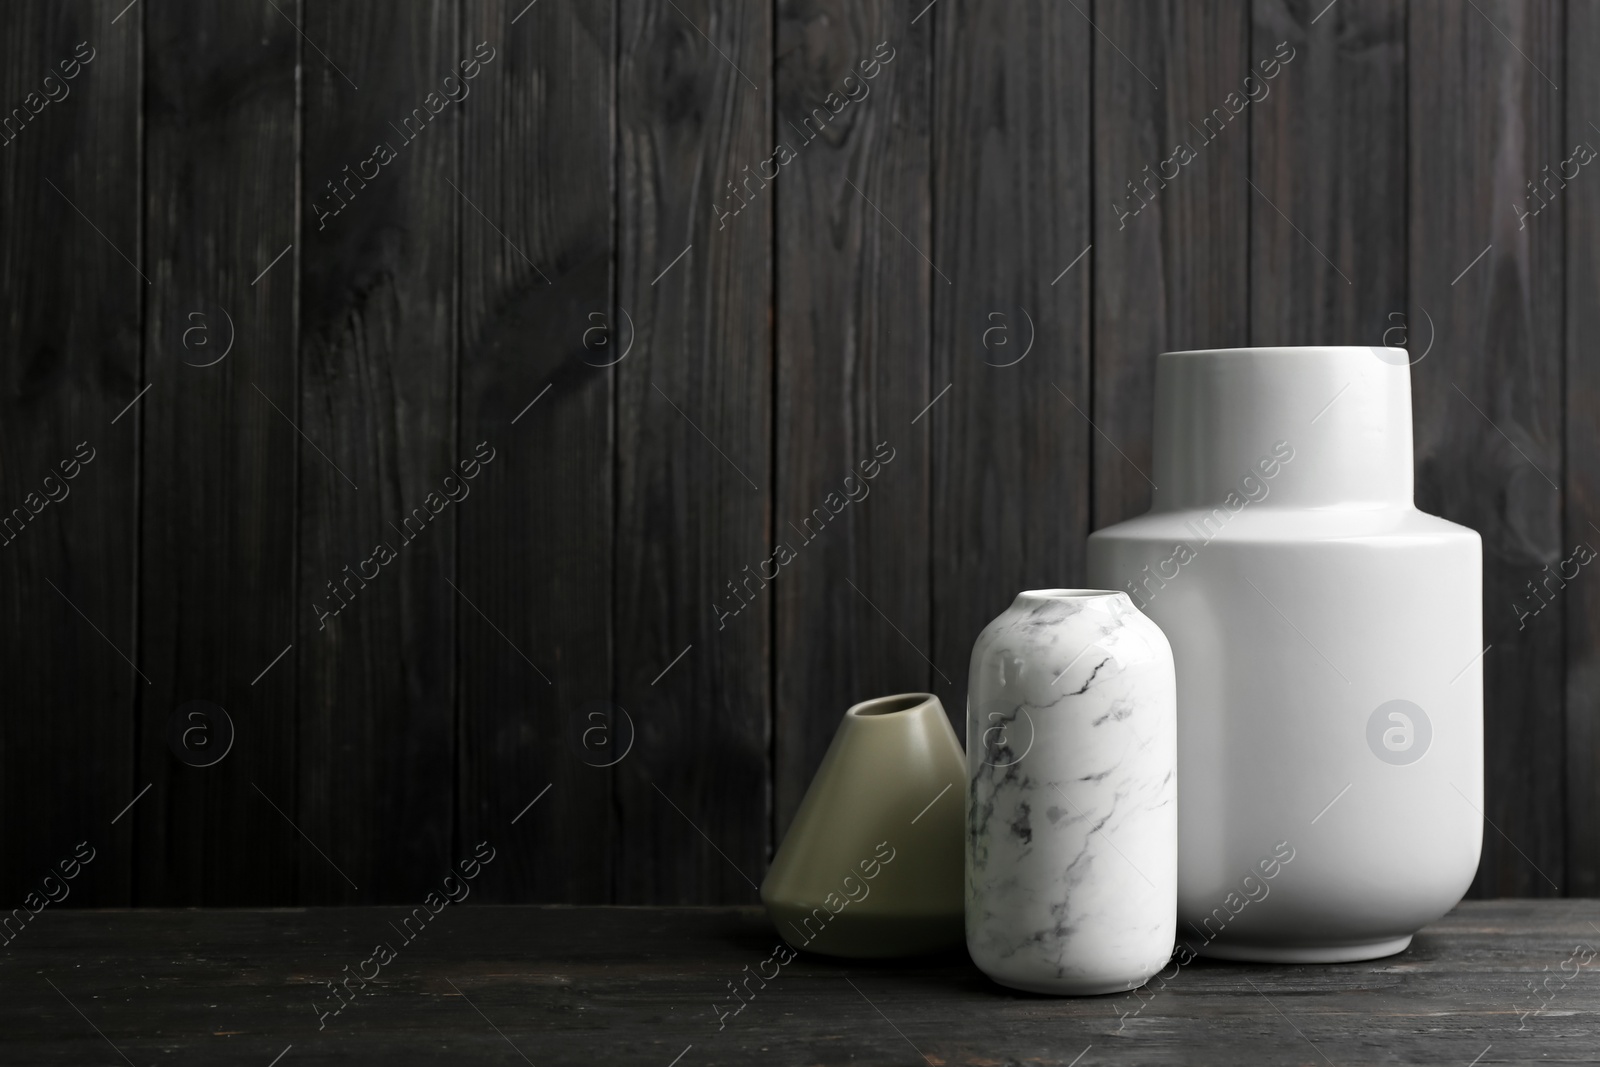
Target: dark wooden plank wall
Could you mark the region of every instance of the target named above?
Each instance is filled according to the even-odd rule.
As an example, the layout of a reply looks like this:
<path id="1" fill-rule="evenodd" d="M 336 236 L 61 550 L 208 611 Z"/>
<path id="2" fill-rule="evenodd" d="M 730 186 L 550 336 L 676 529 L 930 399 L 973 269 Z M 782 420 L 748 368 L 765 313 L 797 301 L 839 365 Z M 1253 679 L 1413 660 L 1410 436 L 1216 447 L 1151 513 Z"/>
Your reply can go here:
<path id="1" fill-rule="evenodd" d="M 1594 340 L 1600 330 L 1600 243 L 1592 238 L 1600 229 L 1600 183 L 1573 183 L 1565 203 L 1565 368 L 1564 510 L 1562 560 L 1580 544 L 1600 553 L 1600 360 L 1595 359 Z M 1600 582 L 1571 583 L 1562 611 L 1567 632 L 1565 654 L 1567 883 L 1562 887 L 1569 895 L 1600 896 L 1600 702 Z M 1568 10 L 1565 30 L 1567 132 L 1561 143 L 1568 151 L 1579 142 L 1600 148 L 1600 68 L 1584 60 L 1600 43 L 1600 8 L 1578 3 Z"/>
<path id="2" fill-rule="evenodd" d="M 102 856 L 72 902 L 163 904 L 414 902 L 480 840 L 499 849 L 486 900 L 748 903 L 845 706 L 872 694 L 932 688 L 961 730 L 971 637 L 1024 586 L 1081 582 L 1084 534 L 1148 506 L 1153 357 L 1162 348 L 1408 339 L 1414 353 L 1418 504 L 1484 534 L 1488 809 L 1477 895 L 1600 893 L 1600 589 L 1587 568 L 1523 628 L 1514 612 L 1529 583 L 1600 535 L 1600 378 L 1585 351 L 1598 323 L 1600 193 L 1587 170 L 1534 202 L 1526 185 L 1600 137 L 1600 16 L 1561 0 L 1273 0 L 881 3 L 874 0 L 282 1 L 233 5 L 27 0 L 0 14 L 7 108 L 85 40 L 96 58 L 0 149 L 0 273 L 8 297 L 0 465 L 9 508 L 86 439 L 98 451 L 71 489 L 0 548 L 10 705 L 0 724 L 4 890 L 15 901 L 86 837 Z M 168 741 L 172 713 L 191 699 L 227 708 L 234 749 L 210 768 L 178 761 Z M 1257 98 L 1218 131 L 1199 128 L 1250 76 Z M 1180 142 L 1197 150 L 1175 180 L 1151 178 Z"/>
<path id="3" fill-rule="evenodd" d="M 900 6 L 849 1 L 780 3 L 777 47 L 778 139 L 797 153 L 770 185 L 777 203 L 777 509 L 774 540 L 794 553 L 770 591 L 776 611 L 775 703 L 774 798 L 777 826 L 788 825 L 831 738 L 835 714 L 866 696 L 928 687 L 931 625 L 928 420 L 912 424 L 930 397 L 928 357 L 933 285 L 944 285 L 921 255 L 932 250 L 930 17 L 910 25 L 917 12 Z"/>
<path id="4" fill-rule="evenodd" d="M 610 899 L 613 763 L 632 739 L 628 720 L 613 712 L 614 370 L 606 369 L 633 340 L 613 301 L 614 223 L 613 149 L 615 12 L 609 4 L 537 5 L 512 24 L 527 0 L 475 0 L 465 8 L 467 51 L 486 40 L 498 51 L 462 109 L 461 215 L 461 419 L 457 454 L 470 458 L 484 442 L 496 455 L 472 481 L 460 512 L 458 675 L 460 842 L 504 842 L 501 878 L 482 882 L 486 899 Z M 510 823 L 548 786 L 536 812 Z"/>
<path id="5" fill-rule="evenodd" d="M 0 11 L 0 76 L 6 119 L 23 107 L 23 124 L 5 127 L 0 154 L 0 287 L 5 297 L 3 415 L 0 419 L 0 473 L 5 525 L 0 555 L 0 607 L 4 621 L 4 675 L 12 689 L 0 722 L 0 829 L 4 842 L 0 879 L 7 908 L 16 906 L 84 842 L 96 852 L 94 878 L 79 883 L 67 900 L 106 906 L 131 900 L 135 833 L 132 817 L 111 821 L 139 789 L 137 711 L 154 687 L 128 660 L 141 658 L 134 612 L 142 412 L 124 409 L 146 384 L 140 334 L 150 292 L 142 232 L 140 108 L 142 25 L 127 19 L 111 24 L 120 4 L 11 4 Z"/>
<path id="6" fill-rule="evenodd" d="M 1089 246 L 1090 73 L 1093 32 L 1084 14 L 1052 0 L 955 0 L 928 10 L 934 25 L 934 312 L 932 392 L 951 389 L 923 418 L 931 448 L 933 688 L 965 734 L 966 668 L 975 635 L 1022 589 L 1070 583 L 1084 569 L 1084 539 L 1090 529 L 1087 479 L 1092 429 L 1072 405 L 1087 410 L 1089 386 L 1089 258 L 1063 276 L 1062 271 Z"/>
<path id="7" fill-rule="evenodd" d="M 1563 687 L 1564 611 L 1548 609 L 1520 625 L 1515 607 L 1530 596 L 1528 583 L 1562 558 L 1563 294 L 1564 200 L 1557 194 L 1538 215 L 1519 220 L 1517 211 L 1544 165 L 1566 159 L 1562 126 L 1563 10 L 1554 3 L 1479 3 L 1476 8 L 1445 4 L 1412 10 L 1408 35 L 1410 120 L 1410 317 L 1414 334 L 1430 321 L 1438 331 L 1433 353 L 1413 366 L 1418 506 L 1481 531 L 1484 551 L 1484 662 L 1486 817 L 1496 829 L 1486 827 L 1476 890 L 1493 894 L 1551 894 L 1566 881 L 1565 801 Z"/>
<path id="8" fill-rule="evenodd" d="M 761 876 L 770 840 L 772 603 L 756 573 L 773 540 L 773 198 L 731 184 L 774 152 L 773 19 L 769 6 L 698 1 L 618 0 L 618 314 L 626 308 L 637 333 L 631 354 L 618 365 L 615 701 L 630 712 L 637 731 L 636 751 L 616 765 L 616 831 L 610 842 L 618 902 L 749 900 Z"/>
<path id="9" fill-rule="evenodd" d="M 118 29 L 142 14 L 145 36 L 145 274 L 144 382 L 151 387 L 138 406 L 142 439 L 138 537 L 140 662 L 151 683 L 140 695 L 138 785 L 155 784 L 131 815 L 138 837 L 135 899 L 193 905 L 221 898 L 265 904 L 293 895 L 301 843 L 263 796 L 290 811 L 296 773 L 293 664 L 250 684 L 288 642 L 294 623 L 296 453 L 296 270 L 291 251 L 263 277 L 257 277 L 296 237 L 296 65 L 300 43 L 292 25 L 268 6 L 240 11 L 224 0 L 194 5 L 159 5 L 127 12 Z M 188 718 L 189 701 L 210 701 L 224 708 L 235 730 L 230 752 L 214 767 L 193 766 L 175 759 L 168 744 L 173 716 L 180 715 L 201 763 L 207 747 L 227 744 L 225 726 Z"/>

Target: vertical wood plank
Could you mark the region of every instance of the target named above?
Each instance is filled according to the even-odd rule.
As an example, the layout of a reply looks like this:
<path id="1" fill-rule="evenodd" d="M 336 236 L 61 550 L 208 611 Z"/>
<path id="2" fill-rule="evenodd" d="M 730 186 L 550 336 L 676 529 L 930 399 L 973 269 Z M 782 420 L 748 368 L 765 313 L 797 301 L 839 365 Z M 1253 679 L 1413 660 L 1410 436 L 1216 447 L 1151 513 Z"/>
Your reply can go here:
<path id="1" fill-rule="evenodd" d="M 925 403 L 951 385 L 917 427 L 931 436 L 933 452 L 934 687 L 963 734 L 967 665 L 975 635 L 1024 588 L 1077 585 L 1082 579 L 1089 514 L 1089 355 L 1089 255 L 1079 259 L 1090 243 L 1090 40 L 1096 35 L 1084 8 L 1050 2 L 1004 3 L 993 0 L 949 0 L 927 14 L 936 19 L 934 159 L 934 371 Z"/>
<path id="2" fill-rule="evenodd" d="M 870 697 L 928 687 L 930 622 L 928 457 L 923 430 L 911 424 L 929 395 L 930 269 L 918 250 L 930 250 L 929 51 L 932 18 L 909 26 L 916 11 L 848 0 L 794 0 L 779 6 L 778 142 L 794 149 L 793 161 L 763 165 L 750 186 L 777 203 L 777 533 L 763 569 L 780 576 L 770 592 L 776 606 L 775 800 L 778 835 L 787 827 L 847 706 Z M 777 172 L 764 190 L 761 175 Z"/>
<path id="3" fill-rule="evenodd" d="M 1539 605 L 1528 586 L 1562 558 L 1562 248 L 1566 195 L 1549 196 L 1540 214 L 1520 219 L 1518 205 L 1537 206 L 1525 184 L 1562 160 L 1562 8 L 1554 3 L 1479 2 L 1474 5 L 1415 3 L 1409 11 L 1410 150 L 1410 322 L 1421 323 L 1426 313 L 1438 330 L 1433 355 L 1412 367 L 1418 507 L 1479 530 L 1484 550 L 1484 639 L 1492 648 L 1480 661 L 1484 682 L 1486 825 L 1475 895 L 1553 895 L 1564 882 L 1563 619 L 1560 607 L 1519 619 L 1519 608 Z"/>
<path id="4" fill-rule="evenodd" d="M 288 809 L 294 781 L 293 653 L 252 684 L 293 638 L 293 579 L 297 433 L 272 403 L 293 414 L 296 263 L 293 252 L 272 262 L 296 237 L 296 31 L 270 3 L 215 3 L 151 6 L 142 13 L 146 30 L 146 220 L 150 279 L 145 330 L 146 374 L 152 388 L 140 405 L 145 435 L 142 469 L 141 632 L 151 684 L 141 713 L 140 777 L 156 785 L 135 810 L 140 836 L 139 902 L 168 905 L 278 904 L 292 897 L 302 842 L 260 793 Z M 233 724 L 232 748 L 212 766 L 194 766 L 176 756 L 171 724 L 179 714 L 178 735 L 201 728 L 182 749 L 203 763 L 208 746 L 226 744 L 225 728 L 182 710 L 196 699 L 220 704 Z"/>
<path id="5" fill-rule="evenodd" d="M 1252 154 L 1251 245 L 1251 345 L 1405 344 L 1406 137 L 1405 8 L 1394 0 L 1345 0 L 1329 8 L 1325 0 L 1255 0 L 1251 50 L 1252 84 L 1243 92 L 1259 97 L 1249 107 Z M 1272 79 L 1264 77 L 1283 42 L 1294 58 Z M 1426 340 L 1427 328 L 1419 323 L 1419 343 Z"/>
<path id="6" fill-rule="evenodd" d="M 618 301 L 638 330 L 633 355 L 618 366 L 617 701 L 632 712 L 639 733 L 635 755 L 617 766 L 617 897 L 624 903 L 752 901 L 769 845 L 770 593 L 744 572 L 771 552 L 771 262 L 772 197 L 758 194 L 719 230 L 728 184 L 772 153 L 771 12 L 767 5 L 653 0 L 623 0 L 620 6 L 619 130 L 620 138 Z"/>
<path id="7" fill-rule="evenodd" d="M 322 54 L 306 50 L 301 371 L 298 422 L 308 441 L 301 451 L 301 520 L 299 633 L 301 733 L 297 821 L 331 862 L 306 854 L 301 863 L 300 889 L 307 903 L 418 901 L 453 860 L 456 616 L 471 611 L 452 587 L 457 517 L 475 501 L 454 502 L 445 479 L 456 475 L 455 267 L 459 201 L 457 164 L 461 111 L 480 102 L 475 96 L 452 101 L 445 77 L 459 78 L 461 61 L 479 59 L 478 80 L 500 76 L 496 61 L 458 40 L 459 5 L 451 0 L 396 5 L 378 0 L 345 3 L 305 0 L 305 34 Z"/>
<path id="8" fill-rule="evenodd" d="M 1566 626 L 1566 773 L 1567 877 L 1564 889 L 1569 896 L 1600 896 L 1600 568 L 1593 556 L 1600 551 L 1600 361 L 1594 358 L 1594 338 L 1600 334 L 1600 179 L 1591 161 L 1564 189 L 1566 226 L 1565 533 L 1555 571 L 1566 587 L 1553 583 L 1563 597 Z M 1600 46 L 1600 7 L 1577 2 L 1568 6 L 1566 33 L 1566 133 L 1561 160 L 1569 159 L 1578 145 L 1586 145 L 1591 160 L 1600 147 L 1600 68 L 1591 60 Z M 1572 176 L 1576 160 L 1557 171 Z M 1582 568 L 1574 581 L 1570 577 L 1576 564 Z"/>
<path id="9" fill-rule="evenodd" d="M 1227 101 L 1230 93 L 1244 94 L 1244 80 L 1253 68 L 1248 7 L 1228 2 L 1110 2 L 1098 3 L 1092 11 L 1103 34 L 1095 34 L 1094 253 L 1094 334 L 1093 417 L 1100 431 L 1093 440 L 1093 524 L 1097 529 L 1145 511 L 1151 500 L 1151 430 L 1155 360 L 1160 351 L 1244 345 L 1249 342 L 1249 230 L 1253 192 L 1248 185 L 1250 129 L 1255 103 L 1235 116 Z M 1293 62 L 1274 79 L 1275 85 L 1300 75 Z M 1282 101 L 1268 97 L 1259 107 L 1270 108 Z"/>
<path id="10" fill-rule="evenodd" d="M 611 4 L 546 5 L 469 0 L 464 43 L 494 42 L 501 54 L 478 79 L 462 113 L 462 422 L 458 453 L 464 457 L 485 440 L 503 456 L 483 469 L 461 509 L 459 583 L 463 596 L 460 646 L 461 844 L 511 842 L 480 889 L 486 900 L 602 902 L 610 900 L 611 762 L 632 757 L 629 719 L 610 710 L 613 529 L 612 368 L 634 338 L 611 306 L 614 19 Z M 548 786 L 535 808 L 522 812 Z"/>
<path id="11" fill-rule="evenodd" d="M 109 823 L 134 793 L 135 699 L 147 699 L 149 687 L 124 657 L 140 662 L 134 619 L 138 414 L 116 416 L 141 389 L 140 307 L 149 289 L 140 274 L 139 107 L 141 28 L 138 19 L 112 24 L 117 4 L 18 3 L 0 9 L 0 82 L 7 110 L 0 136 L 0 291 L 4 291 L 6 354 L 0 376 L 0 605 L 6 639 L 0 646 L 0 673 L 12 683 L 0 730 L 0 801 L 4 808 L 0 894 L 7 909 L 16 907 L 86 839 L 98 856 L 74 884 L 69 902 L 108 906 L 130 903 L 132 822 Z"/>

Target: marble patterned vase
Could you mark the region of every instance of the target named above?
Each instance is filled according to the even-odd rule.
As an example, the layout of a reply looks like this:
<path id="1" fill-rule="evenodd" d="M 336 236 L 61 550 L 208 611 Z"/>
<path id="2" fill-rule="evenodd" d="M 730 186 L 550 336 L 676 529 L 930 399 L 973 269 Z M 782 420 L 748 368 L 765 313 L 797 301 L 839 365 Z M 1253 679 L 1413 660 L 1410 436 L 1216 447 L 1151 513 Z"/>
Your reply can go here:
<path id="1" fill-rule="evenodd" d="M 1081 995 L 1135 989 L 1166 964 L 1173 948 L 1176 920 L 1176 733 L 1174 665 L 1163 632 L 1121 592 L 1075 589 L 1024 591 L 976 640 L 970 666 L 968 704 L 966 895 L 966 944 L 975 963 L 1000 984 L 1034 992 Z"/>

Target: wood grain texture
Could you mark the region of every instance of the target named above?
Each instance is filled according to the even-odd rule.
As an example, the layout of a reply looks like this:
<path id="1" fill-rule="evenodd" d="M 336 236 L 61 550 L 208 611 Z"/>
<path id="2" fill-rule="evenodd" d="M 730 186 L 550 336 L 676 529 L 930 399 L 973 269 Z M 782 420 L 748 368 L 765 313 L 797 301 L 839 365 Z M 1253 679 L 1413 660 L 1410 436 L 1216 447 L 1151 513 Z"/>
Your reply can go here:
<path id="1" fill-rule="evenodd" d="M 0 587 L 0 672 L 11 684 L 0 725 L 1 899 L 15 909 L 86 839 L 98 854 L 90 870 L 73 883 L 67 904 L 129 903 L 133 829 L 128 819 L 113 827 L 110 821 L 135 793 L 135 700 L 147 699 L 149 687 L 124 657 L 140 662 L 134 615 L 139 423 L 136 413 L 112 422 L 141 389 L 140 317 L 147 286 L 135 265 L 141 260 L 138 170 L 141 25 L 136 21 L 110 25 L 115 5 L 7 5 L 0 12 L 0 220 L 0 292 L 4 292 L 4 353 L 0 366 Z"/>
<path id="2" fill-rule="evenodd" d="M 1580 544 L 1587 549 L 1564 567 L 1556 563 L 1557 576 L 1569 575 L 1586 555 L 1589 559 L 1563 589 L 1555 582 L 1566 624 L 1566 792 L 1567 894 L 1600 896 L 1600 567 L 1600 446 L 1600 360 L 1596 360 L 1593 340 L 1600 332 L 1600 181 L 1587 165 L 1563 192 L 1565 215 L 1565 507 L 1561 562 L 1569 559 Z M 1600 70 L 1590 59 L 1600 47 L 1600 9 L 1586 3 L 1569 4 L 1565 34 L 1567 80 L 1564 86 L 1566 117 L 1563 161 L 1577 145 L 1585 145 L 1591 155 L 1600 150 Z"/>
<path id="3" fill-rule="evenodd" d="M 152 7 L 143 13 L 146 32 L 147 232 L 146 377 L 152 387 L 139 406 L 144 435 L 140 550 L 142 647 L 151 679 L 140 717 L 139 785 L 156 783 L 132 814 L 140 835 L 139 902 L 168 905 L 262 904 L 293 894 L 300 845 L 294 832 L 261 796 L 291 805 L 296 768 L 293 720 L 295 664 L 289 657 L 251 684 L 294 637 L 295 496 L 298 437 L 281 412 L 294 410 L 297 264 L 292 252 L 261 274 L 296 237 L 296 70 L 299 37 L 269 3 L 215 3 Z M 222 706 L 235 733 L 226 755 L 208 750 L 227 743 L 221 724 L 190 717 L 196 700 Z"/>
<path id="4" fill-rule="evenodd" d="M 1543 166 L 1564 160 L 1560 83 L 1562 8 L 1554 3 L 1479 3 L 1475 5 L 1417 4 L 1410 11 L 1410 322 L 1422 322 L 1425 308 L 1438 330 L 1433 357 L 1418 361 L 1412 370 L 1418 507 L 1480 531 L 1484 555 L 1484 641 L 1493 648 L 1470 671 L 1483 671 L 1486 802 L 1483 854 L 1473 892 L 1480 895 L 1547 895 L 1561 892 L 1565 852 L 1563 822 L 1552 814 L 1564 809 L 1563 620 L 1560 607 L 1519 618 L 1519 605 L 1537 606 L 1529 586 L 1562 557 L 1562 261 L 1564 197 L 1556 197 L 1537 215 L 1521 220 L 1517 208 Z"/>
<path id="5" fill-rule="evenodd" d="M 1089 520 L 1090 425 L 1084 416 L 1089 398 L 1089 272 L 1080 268 L 1061 274 L 1089 245 L 1090 25 L 1070 4 L 963 2 L 942 3 L 926 16 L 936 19 L 934 157 L 934 356 L 930 395 L 952 386 L 917 426 L 929 436 L 933 457 L 933 686 L 964 736 L 967 665 L 975 636 L 1021 589 L 1081 585 Z"/>
<path id="6" fill-rule="evenodd" d="M 18 965 L 2 970 L 8 1061 L 44 1065 L 118 1062 L 107 1041 L 137 1064 L 160 1061 L 269 1063 L 289 1048 L 283 1064 L 436 1064 L 443 1056 L 470 1063 L 580 1063 L 749 1065 L 1041 1064 L 1220 1065 L 1275 1063 L 1573 1063 L 1594 1057 L 1593 1016 L 1600 1008 L 1600 906 L 1593 901 L 1468 902 L 1419 933 L 1406 953 L 1368 963 L 1285 967 L 1195 961 L 1132 993 L 1095 997 L 1040 997 L 992 984 L 962 953 L 912 960 L 858 962 L 803 955 L 778 968 L 772 929 L 757 908 L 694 909 L 449 907 L 406 944 L 389 926 L 392 909 L 196 912 L 78 912 L 62 915 L 14 948 Z M 356 972 L 380 939 L 394 944 L 399 955 L 338 1014 L 326 983 Z M 504 849 L 475 882 L 484 886 L 497 876 Z M 1528 989 L 1535 974 L 1549 986 L 1537 999 Z M 729 985 L 748 991 L 738 1013 Z"/>
<path id="7" fill-rule="evenodd" d="M 1398 0 L 1346 0 L 1330 8 L 1324 0 L 1254 0 L 1251 57 L 1255 70 L 1246 98 L 1260 97 L 1250 107 L 1252 170 L 1250 300 L 1252 345 L 1404 344 L 1406 340 L 1406 125 L 1405 6 Z M 1260 62 L 1271 60 L 1284 42 L 1294 57 L 1276 78 L 1266 79 Z M 1420 356 L 1428 332 L 1418 323 Z"/>
<path id="8" fill-rule="evenodd" d="M 1281 102 L 1271 96 L 1233 115 L 1228 94 L 1241 93 L 1257 59 L 1271 58 L 1273 48 L 1250 50 L 1250 10 L 1235 3 L 1101 2 L 1093 10 L 1101 33 L 1095 33 L 1093 253 L 1078 269 L 1092 265 L 1094 280 L 1093 408 L 1074 397 L 1099 427 L 1093 438 L 1093 528 L 1103 527 L 1146 511 L 1152 494 L 1151 427 L 1156 356 L 1161 351 L 1249 344 L 1249 229 L 1254 193 L 1249 186 L 1250 132 L 1257 107 L 1270 108 Z M 1300 75 L 1290 62 L 1270 85 Z"/>
<path id="9" fill-rule="evenodd" d="M 928 401 L 931 284 L 942 285 L 917 249 L 931 249 L 929 111 L 931 17 L 911 27 L 914 11 L 846 0 L 800 0 L 778 6 L 778 141 L 795 151 L 791 162 L 764 164 L 751 186 L 777 203 L 777 410 L 776 544 L 787 550 L 764 565 L 776 607 L 775 796 L 777 831 L 782 837 L 847 707 L 870 697 L 926 689 L 930 679 L 929 498 L 926 434 L 911 423 Z M 758 188 L 763 173 L 775 173 L 765 190 Z"/>
<path id="10" fill-rule="evenodd" d="M 771 11 L 758 5 L 625 0 L 620 5 L 618 299 L 638 330 L 634 354 L 618 366 L 617 702 L 630 710 L 639 731 L 635 754 L 617 766 L 618 833 L 613 842 L 619 902 L 752 901 L 770 846 L 771 598 L 750 575 L 772 550 L 771 199 L 758 198 L 720 228 L 717 210 L 728 182 L 772 152 Z"/>
<path id="11" fill-rule="evenodd" d="M 445 81 L 476 54 L 459 36 L 457 3 L 311 2 L 305 4 L 305 34 L 325 56 L 305 51 L 301 377 L 297 421 L 305 436 L 300 449 L 299 701 L 300 729 L 298 794 L 290 814 L 327 860 L 301 840 L 300 891 L 306 901 L 415 901 L 453 860 L 456 617 L 468 642 L 499 640 L 452 588 L 457 515 L 478 500 L 455 503 L 447 496 L 457 463 L 455 289 L 458 221 L 465 208 L 456 192 L 461 111 L 479 102 L 475 96 L 452 102 Z M 481 65 L 478 80 L 501 74 L 491 58 Z"/>
<path id="12" fill-rule="evenodd" d="M 0 559 L 0 667 L 14 686 L 0 729 L 0 886 L 15 904 L 84 839 L 99 855 L 66 904 L 414 902 L 479 839 L 508 846 L 486 901 L 748 902 L 846 706 L 869 696 L 929 687 L 961 722 L 971 640 L 1020 588 L 1081 582 L 1084 534 L 1148 507 L 1154 357 L 1163 349 L 1314 342 L 1405 343 L 1412 349 L 1418 506 L 1481 531 L 1485 552 L 1486 809 L 1478 894 L 1600 892 L 1600 588 L 1576 550 L 1600 548 L 1600 372 L 1587 356 L 1598 322 L 1600 189 L 1573 146 L 1600 145 L 1600 15 L 1572 0 L 1013 0 L 786 0 L 766 5 L 713 0 L 201 0 L 13 0 L 0 10 L 0 285 L 6 297 L 0 416 Z M 180 762 L 167 731 L 175 710 L 195 698 L 223 705 L 237 733 L 230 754 L 210 769 Z M 24 514 L 81 444 L 96 451 L 61 501 Z M 55 90 L 42 81 L 83 42 L 96 57 Z"/>
<path id="13" fill-rule="evenodd" d="M 459 853 L 482 840 L 519 842 L 484 895 L 491 900 L 593 901 L 610 899 L 611 771 L 605 765 L 632 755 L 633 731 L 627 716 L 608 707 L 612 691 L 613 529 L 612 364 L 634 340 L 611 300 L 613 19 L 610 4 L 542 5 L 475 0 L 466 6 L 466 43 L 493 42 L 500 55 L 475 81 L 462 110 L 461 231 L 462 422 L 456 454 L 466 458 L 484 440 L 501 453 L 470 485 L 472 496 L 461 503 L 458 583 L 471 604 L 460 605 Z M 513 828 L 510 822 L 548 786 L 550 791 Z"/>

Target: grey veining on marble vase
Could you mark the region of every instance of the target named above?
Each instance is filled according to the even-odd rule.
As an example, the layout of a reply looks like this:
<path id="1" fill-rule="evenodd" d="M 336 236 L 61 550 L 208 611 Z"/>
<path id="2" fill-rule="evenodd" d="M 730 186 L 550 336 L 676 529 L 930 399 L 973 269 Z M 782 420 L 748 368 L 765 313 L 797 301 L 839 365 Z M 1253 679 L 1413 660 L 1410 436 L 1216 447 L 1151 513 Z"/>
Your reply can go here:
<path id="1" fill-rule="evenodd" d="M 1120 592 L 1060 589 L 1027 591 L 981 632 L 974 646 L 969 675 L 966 900 L 967 944 L 975 963 L 1000 983 L 1040 993 L 1092 994 L 1136 988 L 1165 965 L 1171 954 L 1176 925 L 1176 732 L 1174 671 L 1170 647 L 1161 631 Z"/>

